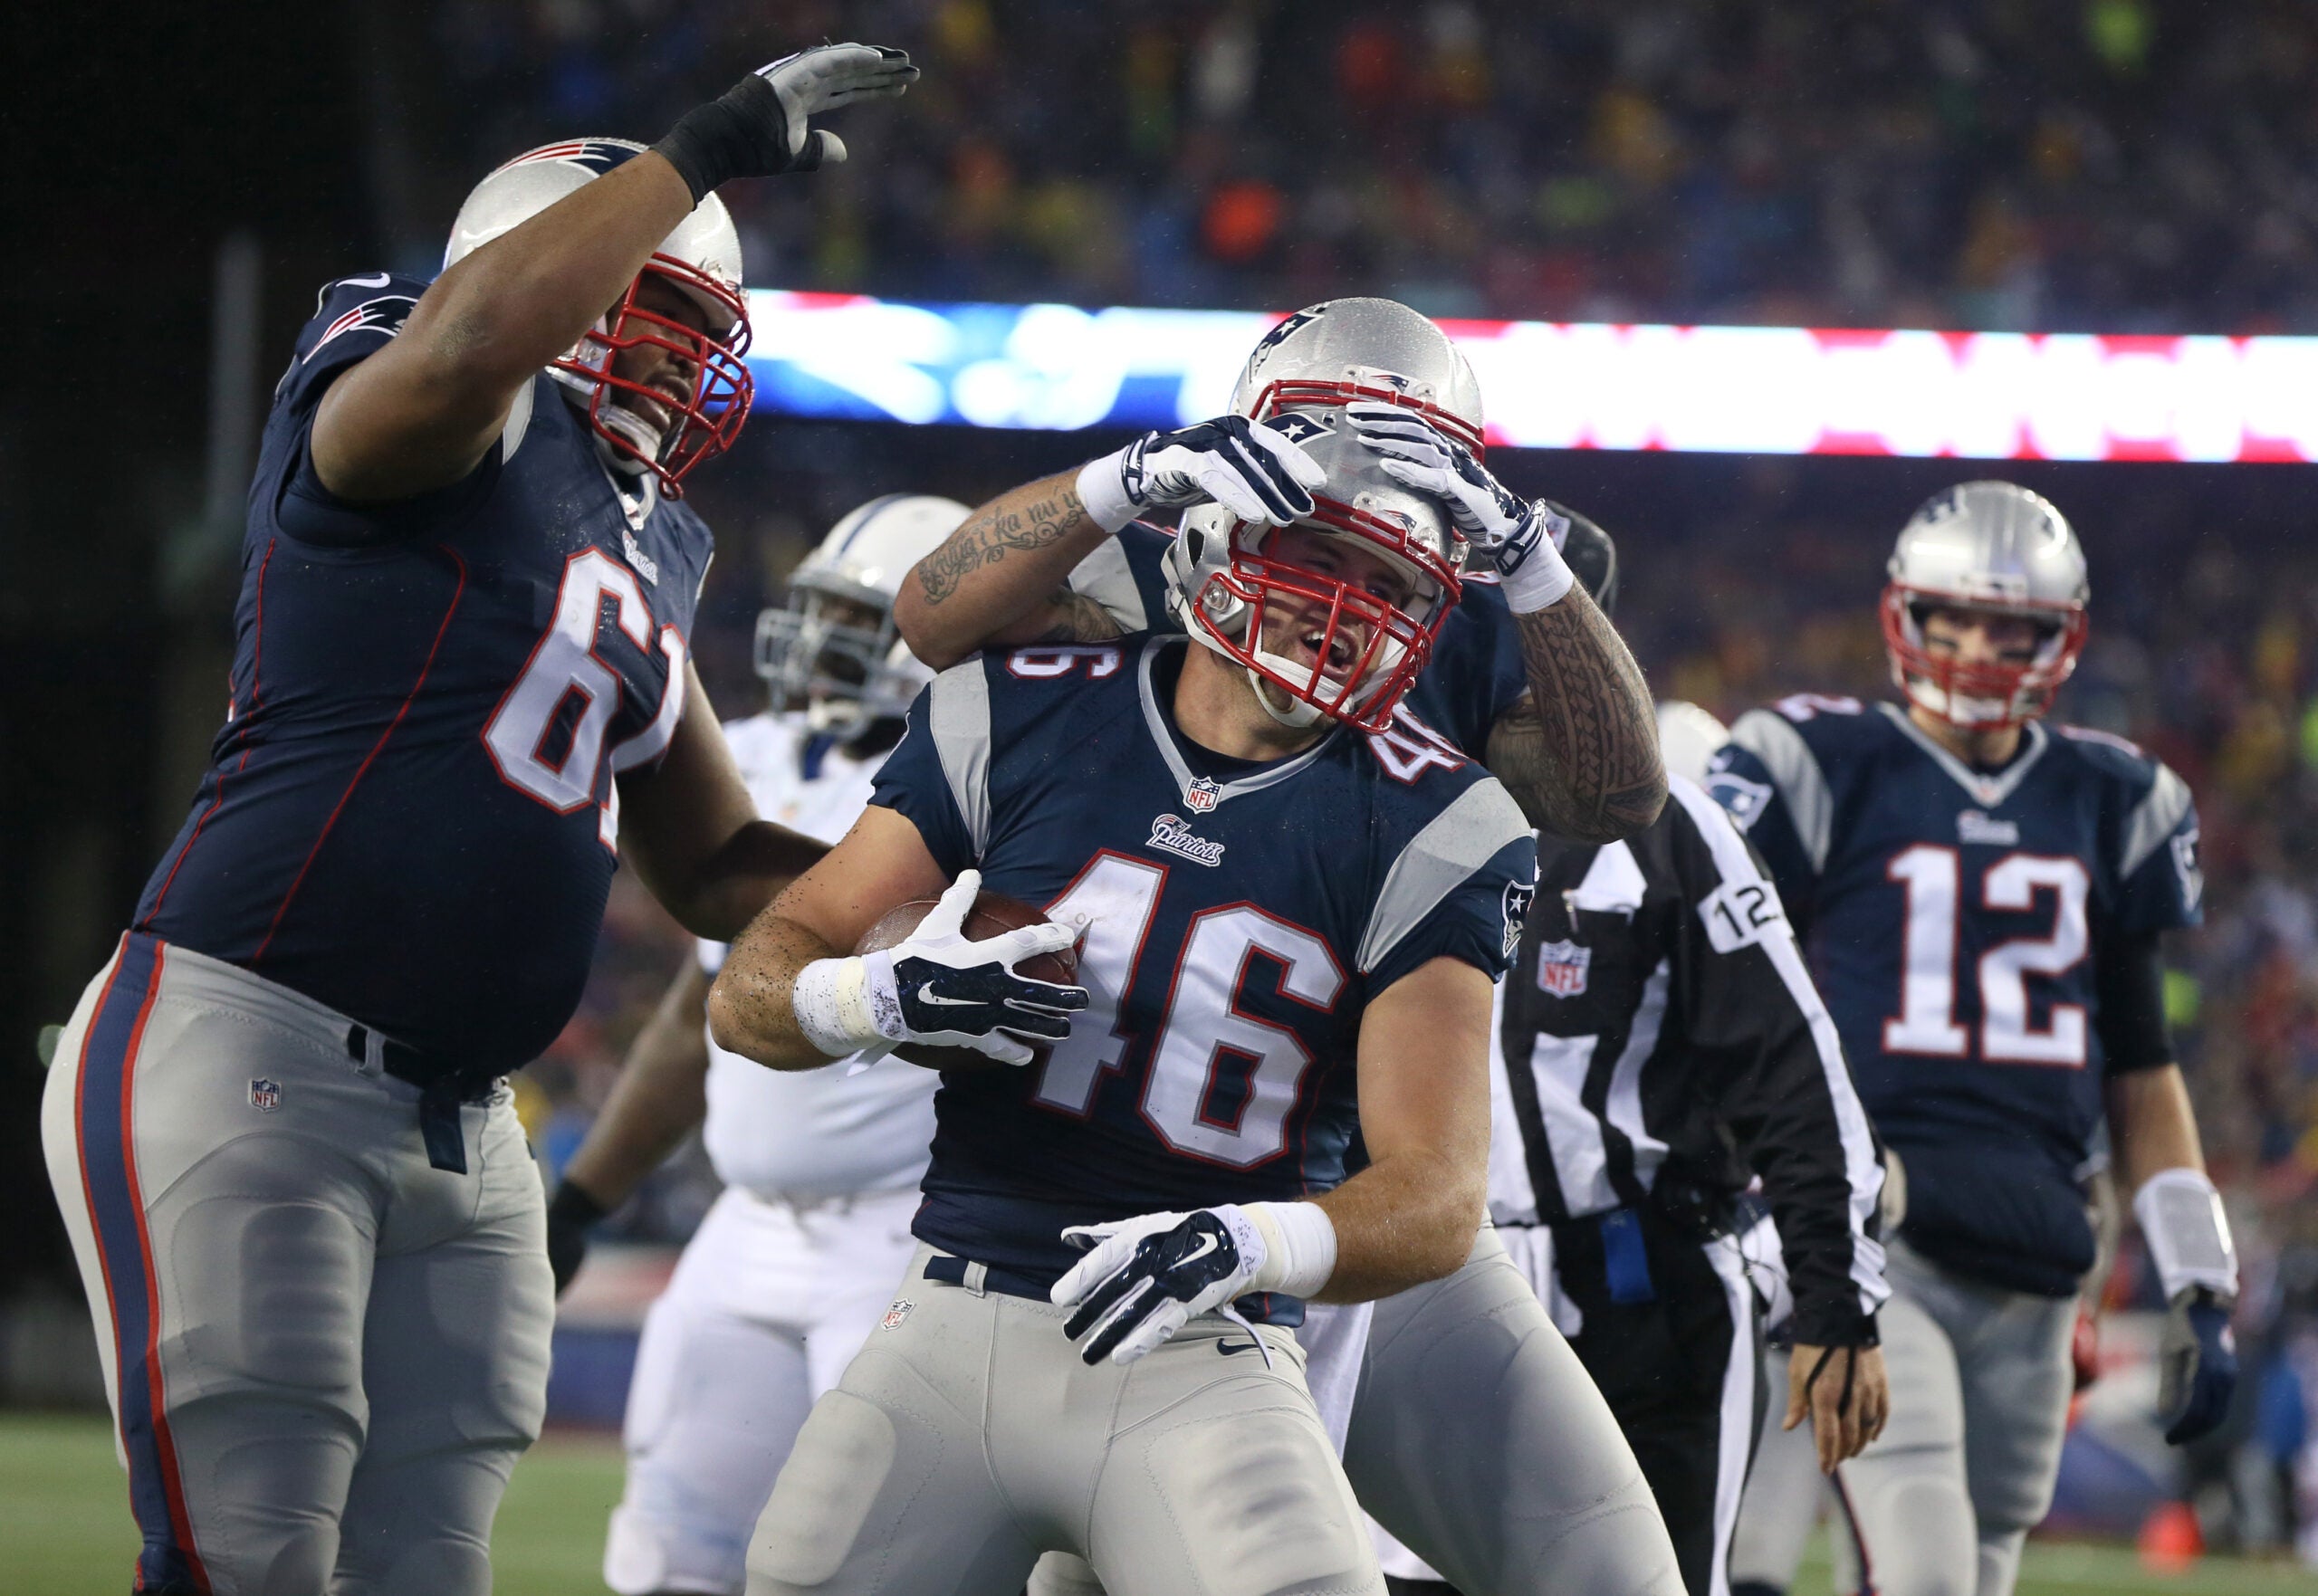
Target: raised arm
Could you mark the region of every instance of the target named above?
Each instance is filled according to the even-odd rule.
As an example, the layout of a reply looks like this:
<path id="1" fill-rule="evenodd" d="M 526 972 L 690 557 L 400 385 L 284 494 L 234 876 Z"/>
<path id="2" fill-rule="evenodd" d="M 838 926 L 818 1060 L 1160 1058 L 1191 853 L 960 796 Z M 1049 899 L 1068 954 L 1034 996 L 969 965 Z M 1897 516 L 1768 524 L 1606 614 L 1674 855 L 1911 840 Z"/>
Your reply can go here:
<path id="1" fill-rule="evenodd" d="M 898 629 L 917 658 L 939 670 L 989 645 L 1097 641 L 1118 635 L 1118 625 L 1100 605 L 1068 588 L 1070 571 L 1127 522 L 1146 511 L 1170 511 L 1213 500 L 1248 520 L 1285 525 L 1314 510 L 1311 495 L 1326 476 L 1307 454 L 1269 426 L 1229 415 L 1173 432 L 1151 432 L 1113 454 L 1011 491 L 976 511 L 905 578 L 894 610 Z"/>
<path id="2" fill-rule="evenodd" d="M 806 129 L 806 116 L 865 97 L 897 94 L 918 74 L 903 53 L 845 43 L 807 51 L 752 73 L 726 95 L 687 114 L 658 146 L 591 182 L 454 264 L 422 294 L 398 336 L 333 384 L 316 416 L 311 444 L 315 473 L 330 492 L 354 502 L 394 501 L 458 481 L 474 468 L 503 427 L 517 393 L 618 301 L 657 247 L 714 187 L 729 179 L 809 169 L 844 154 L 832 135 Z"/>

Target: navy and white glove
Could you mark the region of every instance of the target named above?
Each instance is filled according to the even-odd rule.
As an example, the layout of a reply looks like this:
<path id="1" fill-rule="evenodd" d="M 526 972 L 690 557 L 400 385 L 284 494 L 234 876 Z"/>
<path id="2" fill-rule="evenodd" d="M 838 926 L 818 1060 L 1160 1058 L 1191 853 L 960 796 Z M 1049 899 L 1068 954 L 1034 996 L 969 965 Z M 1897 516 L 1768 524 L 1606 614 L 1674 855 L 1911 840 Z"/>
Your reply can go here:
<path id="1" fill-rule="evenodd" d="M 979 871 L 963 871 L 910 935 L 889 950 L 809 963 L 797 978 L 790 1001 L 800 1029 L 819 1050 L 838 1058 L 867 1050 L 877 1057 L 904 1043 L 963 1046 L 1011 1065 L 1028 1064 L 1034 1055 L 1021 1037 L 1049 1043 L 1068 1037 L 1070 1013 L 1088 1007 L 1087 989 L 1024 978 L 1014 971 L 1022 960 L 1069 946 L 1081 932 L 1078 927 L 1050 923 L 1030 925 L 979 941 L 965 938 L 962 928 L 982 886 Z"/>
<path id="2" fill-rule="evenodd" d="M 686 179 L 696 205 L 718 186 L 735 178 L 809 171 L 847 159 L 846 146 L 834 133 L 808 128 L 807 118 L 865 99 L 897 97 L 921 75 L 904 51 L 849 43 L 813 47 L 764 65 L 719 99 L 688 112 L 655 148 Z"/>
<path id="3" fill-rule="evenodd" d="M 1113 454 L 1088 463 L 1078 474 L 1078 492 L 1089 518 L 1114 533 L 1147 510 L 1181 508 L 1212 501 L 1244 521 L 1285 526 L 1313 512 L 1313 493 L 1326 484 L 1326 473 L 1302 448 L 1266 424 L 1230 414 L 1175 431 L 1148 433 Z"/>
<path id="4" fill-rule="evenodd" d="M 2158 1353 L 2160 1381 L 2157 1410 L 2169 1445 L 2182 1445 L 2216 1429 L 2227 1415 L 2237 1379 L 2237 1362 L 2229 1307 L 2205 1286 L 2184 1291 L 2173 1300 Z"/>
<path id="5" fill-rule="evenodd" d="M 1500 575 L 1504 589 L 1516 613 L 1531 613 L 1558 601 L 1575 583 L 1575 576 L 1559 552 L 1570 522 L 1543 500 L 1523 501 L 1506 488 L 1461 444 L 1443 435 L 1418 413 L 1382 402 L 1362 401 L 1346 406 L 1346 414 L 1360 443 L 1380 455 L 1382 469 L 1396 481 L 1441 502 L 1477 554 L 1488 559 Z"/>
<path id="6" fill-rule="evenodd" d="M 1067 1243 L 1091 1249 L 1050 1291 L 1055 1305 L 1077 1307 L 1064 1326 L 1087 1364 L 1132 1362 L 1156 1348 L 1199 1314 L 1212 1312 L 1248 1327 L 1230 1305 L 1250 1292 L 1277 1291 L 1307 1297 L 1324 1286 L 1336 1262 L 1336 1234 L 1327 1213 L 1311 1202 L 1220 1204 L 1184 1214 L 1164 1211 L 1114 1222 L 1069 1227 L 1061 1233 Z M 1269 1366 L 1270 1352 L 1250 1329 Z"/>

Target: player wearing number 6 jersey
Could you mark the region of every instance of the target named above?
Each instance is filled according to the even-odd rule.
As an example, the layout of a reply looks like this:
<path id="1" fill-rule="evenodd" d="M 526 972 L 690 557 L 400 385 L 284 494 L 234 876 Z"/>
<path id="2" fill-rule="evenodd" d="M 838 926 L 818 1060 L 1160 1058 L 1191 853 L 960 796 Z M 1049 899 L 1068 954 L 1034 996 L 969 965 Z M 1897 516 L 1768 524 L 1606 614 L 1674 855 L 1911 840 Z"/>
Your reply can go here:
<path id="1" fill-rule="evenodd" d="M 739 239 L 714 187 L 728 179 L 806 170 L 844 153 L 808 114 L 901 89 L 916 74 L 899 53 L 841 44 L 779 61 L 683 119 L 657 148 L 587 138 L 529 151 L 483 180 L 459 212 L 443 274 L 430 285 L 382 273 L 330 283 L 276 388 L 249 503 L 229 712 L 185 828 L 152 875 L 132 927 L 67 1027 L 43 1101 L 43 1148 L 93 1308 L 143 1547 L 135 1582 L 146 1593 L 361 1592 L 474 1596 L 489 1589 L 488 1532 L 505 1478 L 541 1420 L 552 1302 L 540 1184 L 502 1077 L 542 1050 L 574 1011 L 620 856 L 692 931 L 727 938 L 822 849 L 756 817 L 686 658 L 710 532 L 675 496 L 688 473 L 731 444 L 749 407 Z"/>
<path id="2" fill-rule="evenodd" d="M 2158 937 L 2198 919 L 2198 826 L 2189 790 L 2174 772 L 2121 738 L 2042 722 L 2085 638 L 2086 565 L 2074 531 L 2049 502 L 2013 484 L 1973 482 L 1936 495 L 1900 534 L 1882 612 L 1902 706 L 1802 695 L 1740 719 L 1708 783 L 1757 844 L 1809 947 L 1871 1118 L 1904 1173 L 1905 1215 L 1889 1259 L 1895 1295 L 1882 1322 L 1894 1409 L 1885 1434 L 1839 1475 L 1871 1579 L 1884 1596 L 2012 1590 L 2022 1539 L 2049 1506 L 2072 1383 L 2069 1343 L 2079 1281 L 2095 1257 L 2083 1183 L 2102 1113 L 2172 1310 L 2160 1401 L 2171 1440 L 2201 1434 L 2221 1419 L 2236 1372 L 2227 1328 L 2236 1264 L 2164 1023 Z"/>
<path id="3" fill-rule="evenodd" d="M 1003 949 L 922 929 L 886 955 L 844 956 L 889 905 L 939 892 L 963 872 L 1084 930 L 1078 970 L 1090 1000 L 1042 1062 L 944 1075 L 914 1260 L 879 1330 L 805 1424 L 751 1547 L 751 1591 L 1015 1592 L 1046 1549 L 1084 1555 L 1115 1596 L 1383 1590 L 1356 1505 L 1305 1383 L 1293 1327 L 1307 1296 L 1359 1302 L 1453 1272 L 1472 1250 L 1485 1194 L 1489 988 L 1517 939 L 1535 864 L 1527 822 L 1496 780 L 1461 760 L 1397 772 L 1346 715 L 1390 715 L 1403 649 L 1418 655 L 1456 598 L 1465 545 L 1438 505 L 1399 486 L 1349 445 L 1294 461 L 1296 491 L 1231 531 L 1215 559 L 1233 599 L 1202 610 L 1214 630 L 978 655 L 945 671 L 917 705 L 860 825 L 738 941 L 711 996 L 719 1040 L 781 1068 L 811 1067 L 876 1040 L 974 1025 L 989 994 L 1006 992 Z M 1347 1180 L 1345 1156 L 1357 1128 L 1371 1161 Z M 1058 989 L 1016 983 L 1052 1010 Z"/>

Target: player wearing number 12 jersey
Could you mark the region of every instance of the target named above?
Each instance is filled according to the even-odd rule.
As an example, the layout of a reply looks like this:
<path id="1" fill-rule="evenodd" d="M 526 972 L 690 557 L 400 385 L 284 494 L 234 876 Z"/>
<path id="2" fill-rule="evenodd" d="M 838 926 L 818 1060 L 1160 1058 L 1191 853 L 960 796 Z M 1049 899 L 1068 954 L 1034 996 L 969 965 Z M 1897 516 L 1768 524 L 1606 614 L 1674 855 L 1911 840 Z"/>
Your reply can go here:
<path id="1" fill-rule="evenodd" d="M 2166 1357 L 2165 1418 L 2177 1442 L 2218 1423 L 2235 1372 L 2226 1329 L 2236 1266 L 2164 1024 L 2158 938 L 2198 919 L 2198 826 L 2189 789 L 2170 769 L 2124 740 L 2041 720 L 2085 639 L 2086 565 L 2074 531 L 2049 502 L 2013 484 L 1973 482 L 1927 502 L 1900 535 L 1883 601 L 1884 628 L 1904 706 L 1801 695 L 1740 719 L 1708 783 L 1759 848 L 1808 946 L 1869 1113 L 1904 1176 L 1904 1219 L 1889 1257 L 1894 1297 L 1882 1317 L 1893 1410 L 1884 1435 L 1839 1473 L 1865 1571 L 1883 1596 L 1966 1591 L 2008 1596 L 2024 1536 L 2049 1506 L 2072 1383 L 2069 1342 L 2079 1282 L 2095 1257 L 2083 1184 L 2102 1113 L 2174 1313 Z"/>
<path id="2" fill-rule="evenodd" d="M 1489 986 L 1517 940 L 1535 865 L 1527 821 L 1497 781 L 1469 763 L 1391 769 L 1359 723 L 1385 717 L 1457 595 L 1465 543 L 1437 503 L 1395 484 L 1348 435 L 1317 459 L 1282 444 L 1273 511 L 1220 533 L 1208 569 L 1179 578 L 1208 597 L 1193 633 L 982 655 L 945 671 L 918 704 L 861 824 L 737 942 L 711 998 L 718 1038 L 779 1068 L 813 1067 L 868 1043 L 1009 1029 L 1056 1039 L 1043 1061 L 944 1075 L 915 1258 L 881 1328 L 808 1420 L 759 1526 L 750 1556 L 751 1591 L 1017 1592 L 1045 1549 L 1085 1556 L 1114 1596 L 1383 1590 L 1352 1494 L 1306 1385 L 1292 1327 L 1307 1296 L 1362 1301 L 1455 1271 L 1473 1247 L 1485 1180 Z M 1082 932 L 1078 993 L 1008 976 L 1007 938 L 968 943 L 935 915 L 888 954 L 843 956 L 885 909 L 979 879 Z M 1120 501 L 1132 483 L 1188 494 L 1199 445 L 1163 439 L 1087 466 L 1074 491 Z M 1357 1130 L 1371 1161 L 1347 1180 L 1346 1154 Z M 1086 1003 L 1065 1029 L 1043 1011 Z"/>
<path id="3" fill-rule="evenodd" d="M 43 1150 L 92 1305 L 142 1544 L 134 1586 L 150 1596 L 337 1591 L 390 1596 L 479 1596 L 490 1587 L 488 1534 L 503 1483 L 542 1418 L 552 1302 L 540 1183 L 503 1078 L 550 1043 L 576 1008 L 619 855 L 692 931 L 729 937 L 822 849 L 756 817 L 686 657 L 710 533 L 675 498 L 685 474 L 730 444 L 749 407 L 739 237 L 714 188 L 725 179 L 809 169 L 842 150 L 807 113 L 902 89 L 915 72 L 899 53 L 843 44 L 780 61 L 685 118 L 658 147 L 580 139 L 518 156 L 470 194 L 432 285 L 379 273 L 329 285 L 277 387 L 249 501 L 229 712 L 185 828 L 152 875 L 132 926 L 67 1026 L 43 1100 Z"/>

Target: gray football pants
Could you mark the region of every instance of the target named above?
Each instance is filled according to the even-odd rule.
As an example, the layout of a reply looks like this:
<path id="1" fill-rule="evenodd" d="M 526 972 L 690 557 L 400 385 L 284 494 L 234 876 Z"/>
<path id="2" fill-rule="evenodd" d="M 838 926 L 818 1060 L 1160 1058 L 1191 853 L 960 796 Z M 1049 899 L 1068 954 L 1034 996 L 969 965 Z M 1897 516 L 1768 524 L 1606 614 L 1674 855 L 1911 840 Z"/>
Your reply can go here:
<path id="1" fill-rule="evenodd" d="M 1645 1478 L 1604 1400 L 1490 1227 L 1483 1227 L 1469 1262 L 1453 1275 L 1375 1304 L 1345 1445 L 1345 1467 L 1365 1511 L 1467 1596 L 1681 1596 L 1683 1586 L 1674 1550 Z M 1065 1596 L 1088 1588 L 1066 1559 L 1042 1562 L 1032 1596 Z"/>
<path id="2" fill-rule="evenodd" d="M 1018 1296 L 924 1278 L 930 1249 L 921 1247 L 879 1327 L 805 1422 L 758 1524 L 748 1557 L 750 1596 L 1015 1596 L 1046 1550 L 1083 1555 L 1115 1596 L 1382 1596 L 1384 1586 L 1358 1507 L 1302 1380 L 1302 1355 L 1288 1332 L 1257 1326 L 1270 1360 L 1236 1324 L 1205 1314 L 1135 1363 L 1087 1366 L 1062 1331 L 1067 1310 Z"/>
<path id="3" fill-rule="evenodd" d="M 87 990 L 61 1039 L 42 1107 L 44 1155 L 89 1297 L 143 1548 L 139 1571 L 148 1592 L 206 1591 L 225 1596 L 481 1596 L 489 1590 L 488 1531 L 509 1474 L 542 1420 L 553 1301 L 541 1185 L 507 1093 L 460 1111 L 470 1174 L 430 1169 L 418 1126 L 416 1090 L 349 1053 L 350 1020 L 282 987 L 150 937 L 131 935 Z"/>
<path id="4" fill-rule="evenodd" d="M 1879 1315 L 1893 1407 L 1880 1439 L 1838 1471 L 1838 1485 L 1864 1568 L 1844 1568 L 1847 1537 L 1838 1535 L 1838 1591 L 1871 1586 L 1881 1596 L 2012 1596 L 2025 1535 L 2050 1509 L 2073 1382 L 2069 1346 L 2076 1299 L 2051 1298 L 1982 1285 L 1933 1264 L 1896 1239 L 1888 1245 L 1892 1298 Z"/>

